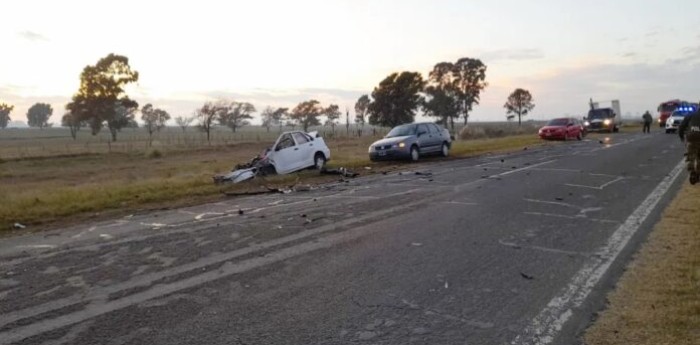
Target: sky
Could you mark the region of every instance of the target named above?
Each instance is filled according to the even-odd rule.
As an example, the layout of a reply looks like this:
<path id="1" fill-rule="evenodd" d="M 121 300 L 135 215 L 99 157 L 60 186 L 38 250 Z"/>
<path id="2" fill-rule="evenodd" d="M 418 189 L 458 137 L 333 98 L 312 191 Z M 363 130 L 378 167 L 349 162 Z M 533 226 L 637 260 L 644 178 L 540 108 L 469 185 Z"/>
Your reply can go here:
<path id="1" fill-rule="evenodd" d="M 480 58 L 487 66 L 487 86 L 470 119 L 480 121 L 505 121 L 504 102 L 515 87 L 531 90 L 536 106 L 530 117 L 536 119 L 585 114 L 589 98 L 601 101 L 620 99 L 623 114 L 636 115 L 646 110 L 654 111 L 661 101 L 678 98 L 696 102 L 700 95 L 700 0 L 622 0 L 610 1 L 530 0 L 429 0 L 312 0 L 198 1 L 3 0 L 3 18 L 0 22 L 0 102 L 15 105 L 11 120 L 26 121 L 26 110 L 36 102 L 50 103 L 54 109 L 53 122 L 59 123 L 65 106 L 78 88 L 81 69 L 112 53 L 128 56 L 131 67 L 140 73 L 139 82 L 126 89 L 130 97 L 143 105 L 149 102 L 174 116 L 189 116 L 205 102 L 221 99 L 252 102 L 260 113 L 267 105 L 292 107 L 303 100 L 317 99 L 324 105 L 335 103 L 352 113 L 357 97 L 368 93 L 392 72 L 415 71 L 426 76 L 435 64 L 465 57 Z"/>

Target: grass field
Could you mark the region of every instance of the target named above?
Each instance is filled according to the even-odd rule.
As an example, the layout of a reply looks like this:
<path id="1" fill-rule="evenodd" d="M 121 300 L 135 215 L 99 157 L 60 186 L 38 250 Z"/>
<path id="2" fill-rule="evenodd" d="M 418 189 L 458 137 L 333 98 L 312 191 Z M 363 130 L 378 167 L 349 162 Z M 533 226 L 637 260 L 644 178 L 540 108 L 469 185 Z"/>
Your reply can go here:
<path id="1" fill-rule="evenodd" d="M 617 289 L 608 296 L 609 306 L 588 331 L 585 337 L 586 344 L 593 345 L 634 344 L 639 345 L 656 345 L 663 344 L 688 345 L 700 343 L 700 210 L 697 203 L 700 198 L 700 188 L 686 184 L 664 213 L 663 217 L 646 243 L 617 285 Z"/>
<path id="2" fill-rule="evenodd" d="M 152 148 L 148 147 L 148 136 L 142 131 L 126 130 L 108 152 L 106 137 L 103 142 L 85 133 L 74 142 L 65 129 L 35 130 L 16 130 L 0 133 L 1 152 L 0 163 L 0 229 L 10 229 L 15 222 L 37 228 L 43 225 L 76 222 L 87 217 L 100 217 L 152 208 L 172 207 L 216 200 L 222 197 L 222 187 L 227 191 L 244 191 L 269 186 L 285 186 L 299 182 L 308 183 L 320 183 L 335 178 L 308 171 L 285 176 L 274 176 L 241 184 L 223 187 L 213 185 L 211 177 L 215 174 L 231 170 L 236 163 L 246 162 L 272 143 L 278 133 L 252 127 L 236 134 L 218 131 L 211 146 L 201 141 L 194 143 L 201 134 L 193 131 L 185 133 L 174 127 L 158 135 Z M 332 152 L 331 166 L 353 168 L 364 174 L 400 167 L 407 163 L 369 163 L 366 148 L 386 131 L 379 129 L 376 136 L 350 137 L 337 134 L 334 138 L 325 138 Z M 541 142 L 534 133 L 497 138 L 460 141 L 454 143 L 451 157 L 463 157 L 506 150 L 521 149 Z"/>

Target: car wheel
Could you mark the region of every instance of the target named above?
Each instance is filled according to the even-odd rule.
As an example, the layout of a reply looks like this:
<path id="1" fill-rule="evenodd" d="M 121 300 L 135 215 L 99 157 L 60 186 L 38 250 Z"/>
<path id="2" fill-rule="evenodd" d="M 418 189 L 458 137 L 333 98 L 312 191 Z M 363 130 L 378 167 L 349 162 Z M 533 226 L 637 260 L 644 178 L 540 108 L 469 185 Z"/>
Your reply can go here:
<path id="1" fill-rule="evenodd" d="M 665 132 L 666 134 L 670 134 L 672 132 L 668 129 L 666 129 Z"/>
<path id="2" fill-rule="evenodd" d="M 449 153 L 449 147 L 446 142 L 442 144 L 441 152 L 441 156 L 444 157 L 448 157 Z"/>
<path id="3" fill-rule="evenodd" d="M 315 154 L 314 161 L 314 168 L 318 170 L 322 170 L 325 165 L 326 161 L 326 159 L 323 153 L 318 152 L 318 153 Z"/>
<path id="4" fill-rule="evenodd" d="M 577 140 L 580 141 L 583 139 L 582 133 L 580 132 L 579 131 L 576 137 Z"/>
<path id="5" fill-rule="evenodd" d="M 411 161 L 415 162 L 419 160 L 420 156 L 419 150 L 418 149 L 415 145 L 411 147 L 410 154 Z"/>

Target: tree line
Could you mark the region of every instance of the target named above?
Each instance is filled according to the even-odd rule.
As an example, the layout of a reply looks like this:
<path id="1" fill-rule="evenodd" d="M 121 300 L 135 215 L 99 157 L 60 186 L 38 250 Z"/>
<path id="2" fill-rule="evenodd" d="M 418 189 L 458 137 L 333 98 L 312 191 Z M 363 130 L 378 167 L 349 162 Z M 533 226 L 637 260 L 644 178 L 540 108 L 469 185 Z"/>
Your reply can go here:
<path id="1" fill-rule="evenodd" d="M 479 59 L 465 57 L 453 62 L 442 62 L 435 65 L 425 80 L 419 72 L 402 72 L 392 73 L 380 82 L 369 95 L 361 95 L 354 105 L 355 116 L 353 121 L 357 126 L 358 135 L 362 135 L 365 124 L 388 127 L 413 122 L 418 111 L 422 110 L 425 115 L 436 118 L 437 122 L 454 129 L 455 121 L 462 119 L 465 126 L 474 107 L 479 104 L 481 92 L 488 86 L 486 79 L 487 66 Z M 66 107 L 66 111 L 61 120 L 62 126 L 69 128 L 74 139 L 81 128 L 89 127 L 94 136 L 106 127 L 109 131 L 113 141 L 117 141 L 117 134 L 124 128 L 138 127 L 135 117 L 140 105 L 129 98 L 124 89 L 127 85 L 138 81 L 139 73 L 130 67 L 128 57 L 111 54 L 99 60 L 94 66 L 86 66 L 80 76 L 80 87 Z M 189 117 L 175 117 L 175 123 L 184 131 L 196 120 L 198 128 L 206 134 L 209 141 L 212 128 L 217 125 L 230 128 L 234 132 L 249 124 L 256 110 L 252 103 L 224 100 L 207 102 Z M 310 127 L 321 125 L 321 116 L 326 118 L 325 125 L 331 126 L 333 133 L 342 113 L 337 104 L 321 105 L 319 101 L 313 99 L 299 102 L 293 109 L 267 107 L 261 112 L 262 126 L 270 131 L 270 127 L 299 126 L 306 132 Z M 517 116 L 519 121 L 535 108 L 530 91 L 518 88 L 508 98 L 504 105 L 508 121 Z M 172 117 L 166 111 L 147 104 L 140 109 L 142 121 L 152 143 L 153 134 L 161 130 Z M 53 126 L 48 121 L 53 112 L 50 104 L 36 103 L 27 112 L 28 126 L 43 128 Z M 0 103 L 0 129 L 7 126 L 13 106 Z M 350 120 L 349 110 L 346 108 L 346 127 L 349 133 Z"/>

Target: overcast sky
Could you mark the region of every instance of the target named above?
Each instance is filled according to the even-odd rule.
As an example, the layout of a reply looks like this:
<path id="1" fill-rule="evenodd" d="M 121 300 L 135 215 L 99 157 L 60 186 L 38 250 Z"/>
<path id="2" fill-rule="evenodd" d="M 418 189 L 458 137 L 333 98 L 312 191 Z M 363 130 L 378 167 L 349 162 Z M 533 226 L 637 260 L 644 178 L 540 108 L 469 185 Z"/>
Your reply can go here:
<path id="1" fill-rule="evenodd" d="M 698 101 L 700 95 L 700 0 L 603 0 L 599 1 L 541 0 L 454 0 L 357 0 L 153 1 L 4 0 L 0 28 L 0 101 L 16 105 L 11 119 L 26 121 L 26 110 L 35 102 L 48 102 L 54 107 L 53 121 L 58 122 L 70 97 L 77 91 L 81 69 L 111 53 L 127 55 L 133 68 L 140 72 L 139 84 L 129 89 L 129 95 L 141 104 L 151 103 L 169 111 L 172 116 L 189 115 L 205 101 L 223 98 L 252 102 L 260 111 L 266 106 L 291 106 L 310 98 L 352 109 L 358 96 L 370 92 L 387 75 L 396 71 L 417 71 L 426 75 L 435 63 L 466 57 L 481 58 L 487 66 L 488 87 L 471 119 L 486 121 L 505 120 L 503 104 L 511 91 L 519 86 L 531 90 L 537 105 L 531 117 L 542 119 L 566 114 L 579 115 L 586 111 L 588 98 L 603 100 L 620 99 L 623 114 L 655 110 L 659 102 L 676 98 Z"/>

